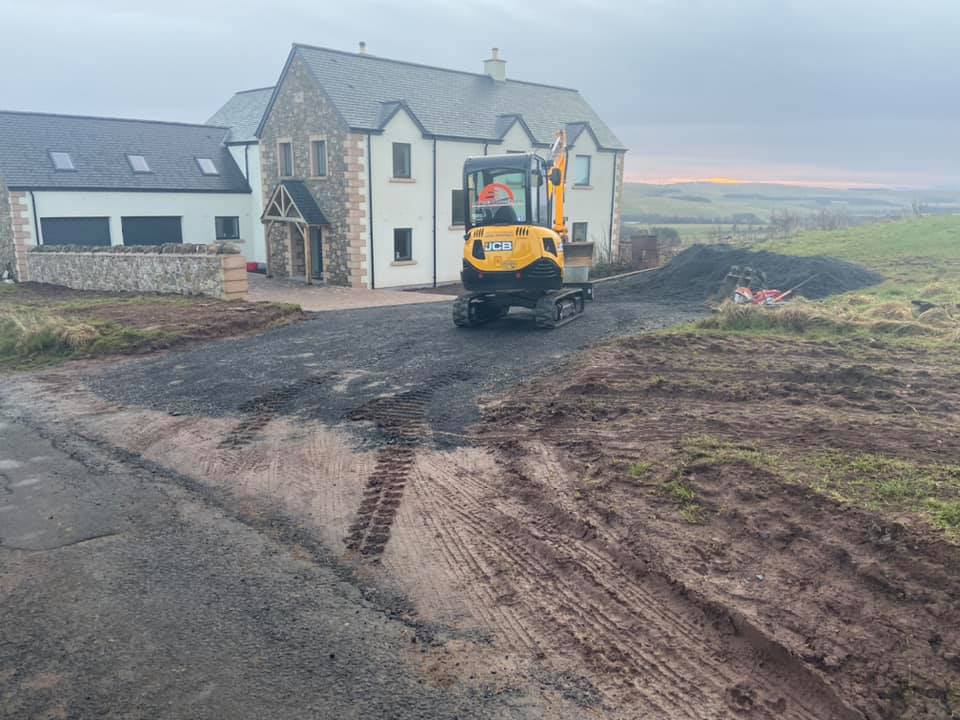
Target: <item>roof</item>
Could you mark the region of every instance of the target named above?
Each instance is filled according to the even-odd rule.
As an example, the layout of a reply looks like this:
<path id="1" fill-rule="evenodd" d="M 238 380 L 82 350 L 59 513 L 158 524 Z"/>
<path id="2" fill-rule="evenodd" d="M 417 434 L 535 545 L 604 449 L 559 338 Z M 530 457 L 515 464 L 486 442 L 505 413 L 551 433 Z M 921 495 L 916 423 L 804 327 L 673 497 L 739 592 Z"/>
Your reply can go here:
<path id="1" fill-rule="evenodd" d="M 251 192 L 247 182 L 223 142 L 227 129 L 207 125 L 37 113 L 0 111 L 0 175 L 12 189 L 66 189 L 213 192 Z M 55 169 L 50 156 L 51 151 L 69 153 L 75 170 L 59 171 Z M 134 174 L 126 154 L 144 155 L 151 172 Z M 219 171 L 219 175 L 202 175 L 196 158 L 211 158 Z"/>
<path id="2" fill-rule="evenodd" d="M 426 135 L 494 142 L 500 141 L 514 123 L 512 116 L 519 116 L 537 144 L 550 145 L 558 129 L 574 123 L 589 125 L 601 148 L 625 150 L 621 142 L 576 90 L 509 79 L 501 83 L 484 74 L 465 72 L 298 44 L 294 44 L 288 64 L 296 55 L 301 58 L 349 126 L 354 130 L 380 131 L 400 106 L 409 111 Z"/>
<path id="3" fill-rule="evenodd" d="M 230 131 L 226 141 L 230 143 L 253 143 L 257 141 L 256 132 L 272 95 L 274 88 L 270 86 L 237 92 L 208 120 L 208 124 L 229 127 Z"/>
<path id="4" fill-rule="evenodd" d="M 297 180 L 283 180 L 280 184 L 285 188 L 304 221 L 310 225 L 324 225 L 329 224 L 313 195 L 303 181 Z"/>

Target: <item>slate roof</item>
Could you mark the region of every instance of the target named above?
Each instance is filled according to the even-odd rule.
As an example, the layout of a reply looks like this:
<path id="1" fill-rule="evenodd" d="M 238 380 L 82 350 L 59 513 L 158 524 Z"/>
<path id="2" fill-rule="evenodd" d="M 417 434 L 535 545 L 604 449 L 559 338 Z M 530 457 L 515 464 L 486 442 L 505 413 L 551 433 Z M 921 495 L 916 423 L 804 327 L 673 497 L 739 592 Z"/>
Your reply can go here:
<path id="1" fill-rule="evenodd" d="M 311 225 L 324 225 L 329 224 L 322 211 L 319 207 L 313 195 L 303 181 L 295 180 L 283 180 L 280 184 L 284 186 L 305 221 Z"/>
<path id="2" fill-rule="evenodd" d="M 238 92 L 232 97 L 208 120 L 208 124 L 222 126 L 230 128 L 226 143 L 257 142 L 256 132 L 273 92 L 273 86 L 242 91 Z"/>
<path id="3" fill-rule="evenodd" d="M 0 111 L 0 175 L 11 189 L 71 189 L 250 193 L 250 188 L 223 142 L 227 128 L 166 122 L 20 112 Z M 57 171 L 49 155 L 50 151 L 62 151 L 70 154 L 75 171 Z M 150 165 L 151 173 L 133 173 L 126 154 L 142 154 Z M 219 175 L 203 175 L 196 160 L 201 157 L 211 158 L 219 171 Z"/>
<path id="4" fill-rule="evenodd" d="M 394 113 L 396 103 L 402 103 L 411 112 L 426 134 L 492 142 L 499 141 L 514 122 L 503 117 L 519 115 L 539 145 L 549 146 L 559 127 L 575 123 L 588 123 L 601 148 L 625 150 L 624 146 L 576 90 L 508 79 L 504 82 L 495 81 L 487 75 L 446 69 L 305 45 L 295 44 L 289 57 L 300 56 L 351 129 L 377 131 Z"/>

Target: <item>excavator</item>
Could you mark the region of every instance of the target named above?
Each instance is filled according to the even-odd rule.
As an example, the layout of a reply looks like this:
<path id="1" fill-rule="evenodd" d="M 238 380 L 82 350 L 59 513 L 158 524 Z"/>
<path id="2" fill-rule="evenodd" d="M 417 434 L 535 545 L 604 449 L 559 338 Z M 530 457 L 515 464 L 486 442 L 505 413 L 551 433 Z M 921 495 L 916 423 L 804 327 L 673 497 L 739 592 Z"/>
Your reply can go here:
<path id="1" fill-rule="evenodd" d="M 505 316 L 513 306 L 531 308 L 537 328 L 555 328 L 574 320 L 583 313 L 586 301 L 593 299 L 592 285 L 586 281 L 586 267 L 568 267 L 564 257 L 570 250 L 564 207 L 567 167 L 567 133 L 562 130 L 557 133 L 548 161 L 533 153 L 522 153 L 468 157 L 463 168 L 465 239 L 461 280 L 466 291 L 453 304 L 453 323 L 459 327 L 474 327 Z"/>

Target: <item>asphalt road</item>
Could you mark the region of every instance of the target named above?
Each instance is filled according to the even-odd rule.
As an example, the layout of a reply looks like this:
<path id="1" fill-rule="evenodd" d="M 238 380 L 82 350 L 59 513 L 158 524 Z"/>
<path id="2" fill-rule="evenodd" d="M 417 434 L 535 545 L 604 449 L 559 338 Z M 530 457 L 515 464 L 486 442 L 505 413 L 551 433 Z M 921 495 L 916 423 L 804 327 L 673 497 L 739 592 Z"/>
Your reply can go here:
<path id="1" fill-rule="evenodd" d="M 589 305 L 585 317 L 553 331 L 535 330 L 529 317 L 515 310 L 507 318 L 476 329 L 454 328 L 447 303 L 320 313 L 310 320 L 252 337 L 205 344 L 196 348 L 114 368 L 86 381 L 99 395 L 117 402 L 186 415 L 218 416 L 238 413 L 251 399 L 266 396 L 286 387 L 294 390 L 277 410 L 284 414 L 300 413 L 334 423 L 349 419 L 371 398 L 418 388 L 444 387 L 429 400 L 425 416 L 433 429 L 457 435 L 478 417 L 476 398 L 483 393 L 500 393 L 511 386 L 546 372 L 562 372 L 568 355 L 608 336 L 676 324 L 702 314 L 702 308 L 631 302 L 622 295 L 606 303 L 602 299 Z M 312 384 L 304 381 L 321 374 L 330 378 L 328 383 Z"/>

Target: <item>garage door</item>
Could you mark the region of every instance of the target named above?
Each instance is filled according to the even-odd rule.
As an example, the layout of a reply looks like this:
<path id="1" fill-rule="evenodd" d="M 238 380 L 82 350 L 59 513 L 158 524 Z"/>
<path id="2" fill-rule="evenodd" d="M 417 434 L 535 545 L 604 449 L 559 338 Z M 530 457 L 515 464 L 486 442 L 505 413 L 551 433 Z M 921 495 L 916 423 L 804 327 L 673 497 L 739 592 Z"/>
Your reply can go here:
<path id="1" fill-rule="evenodd" d="M 123 245 L 158 245 L 172 243 L 182 243 L 181 217 L 177 216 L 155 216 L 151 217 L 122 217 Z"/>
<path id="2" fill-rule="evenodd" d="M 58 217 L 46 217 L 40 219 L 43 245 L 52 245 L 110 246 L 110 240 L 109 217 L 88 217 L 80 218 Z"/>

